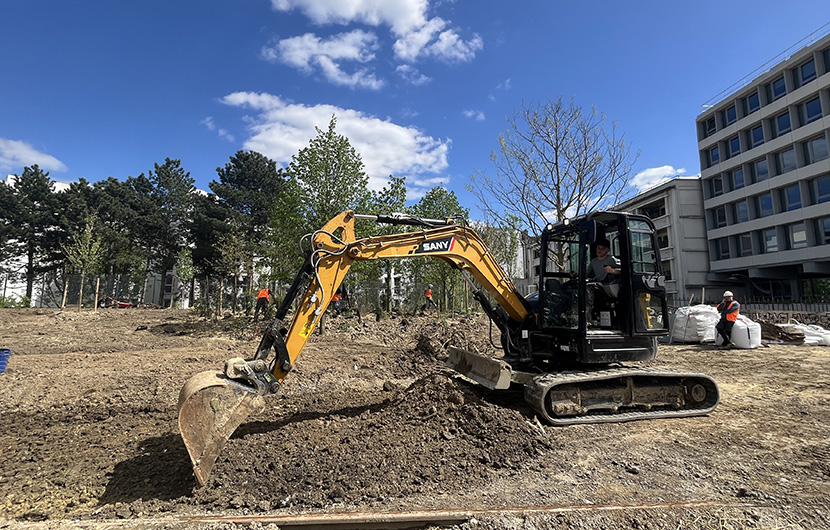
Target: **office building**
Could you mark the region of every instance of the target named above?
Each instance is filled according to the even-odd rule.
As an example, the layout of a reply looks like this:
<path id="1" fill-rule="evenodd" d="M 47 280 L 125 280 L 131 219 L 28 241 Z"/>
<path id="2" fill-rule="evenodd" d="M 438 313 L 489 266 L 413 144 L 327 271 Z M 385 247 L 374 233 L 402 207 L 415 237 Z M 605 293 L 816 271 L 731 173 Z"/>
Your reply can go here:
<path id="1" fill-rule="evenodd" d="M 696 119 L 711 273 L 708 278 L 710 285 L 744 287 L 741 295 L 747 298 L 807 299 L 826 291 L 830 283 L 830 159 L 828 145 L 830 134 L 830 35 L 800 50 L 706 110 Z"/>

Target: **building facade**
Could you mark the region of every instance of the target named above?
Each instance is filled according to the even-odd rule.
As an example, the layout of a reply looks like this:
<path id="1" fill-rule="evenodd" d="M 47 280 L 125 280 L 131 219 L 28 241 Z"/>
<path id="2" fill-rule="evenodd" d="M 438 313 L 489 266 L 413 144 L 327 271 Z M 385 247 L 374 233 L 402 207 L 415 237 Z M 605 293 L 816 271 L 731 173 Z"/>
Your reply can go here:
<path id="1" fill-rule="evenodd" d="M 742 286 L 744 298 L 769 298 L 801 300 L 826 292 L 830 279 L 830 125 L 830 35 L 802 49 L 708 109 L 696 119 L 708 247 L 711 262 L 708 283 L 715 286 Z"/>
<path id="2" fill-rule="evenodd" d="M 643 192 L 623 203 L 616 205 L 615 209 L 644 215 L 653 220 L 657 233 L 657 239 L 661 257 L 663 273 L 666 277 L 666 290 L 670 305 L 677 306 L 687 305 L 694 294 L 694 301 L 700 304 L 706 286 L 710 269 L 707 230 L 704 214 L 703 197 L 701 193 L 701 182 L 699 177 L 677 177 Z"/>

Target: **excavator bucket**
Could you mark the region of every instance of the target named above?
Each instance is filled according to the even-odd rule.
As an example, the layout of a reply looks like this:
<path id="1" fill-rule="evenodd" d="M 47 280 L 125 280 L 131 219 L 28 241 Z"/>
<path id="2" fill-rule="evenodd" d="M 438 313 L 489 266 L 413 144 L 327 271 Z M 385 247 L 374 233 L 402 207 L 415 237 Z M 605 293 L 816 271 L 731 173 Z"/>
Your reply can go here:
<path id="1" fill-rule="evenodd" d="M 451 346 L 448 348 L 449 357 L 446 363 L 448 367 L 461 374 L 492 390 L 509 388 L 513 378 L 513 373 L 509 364 L 502 360 L 486 357 L 477 353 Z"/>
<path id="2" fill-rule="evenodd" d="M 237 427 L 251 414 L 262 411 L 265 405 L 264 398 L 256 394 L 251 388 L 226 377 L 222 372 L 206 371 L 195 375 L 189 379 L 180 392 L 178 407 L 179 411 L 179 430 L 191 459 L 195 476 L 200 485 L 204 485 L 220 452 Z"/>

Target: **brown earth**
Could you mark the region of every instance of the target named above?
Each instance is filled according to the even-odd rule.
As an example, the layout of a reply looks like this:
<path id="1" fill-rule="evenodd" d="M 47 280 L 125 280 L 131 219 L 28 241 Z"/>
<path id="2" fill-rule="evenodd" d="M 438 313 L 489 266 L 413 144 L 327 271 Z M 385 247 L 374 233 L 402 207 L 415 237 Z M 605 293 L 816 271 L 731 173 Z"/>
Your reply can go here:
<path id="1" fill-rule="evenodd" d="M 187 515 L 273 516 L 304 513 L 389 512 L 461 509 L 476 512 L 457 528 L 830 528 L 830 348 L 776 345 L 750 350 L 723 351 L 700 345 L 662 345 L 655 366 L 709 373 L 719 382 L 723 399 L 715 412 L 706 417 L 558 428 L 541 424 L 522 400 L 521 392 L 492 393 L 462 380 L 442 367 L 448 343 L 491 354 L 487 324 L 483 317 L 409 317 L 359 324 L 354 320 L 330 319 L 325 336 L 315 335 L 279 395 L 271 398 L 265 411 L 245 422 L 228 442 L 206 487 L 198 488 L 176 426 L 178 390 L 193 373 L 220 367 L 227 358 L 252 354 L 256 342 L 241 337 L 241 320 L 209 322 L 185 311 L 114 309 L 91 312 L 0 309 L 0 347 L 15 350 L 0 380 L 0 528 L 104 527 L 118 521 L 130 527 L 234 527 L 233 523 L 186 523 Z"/>

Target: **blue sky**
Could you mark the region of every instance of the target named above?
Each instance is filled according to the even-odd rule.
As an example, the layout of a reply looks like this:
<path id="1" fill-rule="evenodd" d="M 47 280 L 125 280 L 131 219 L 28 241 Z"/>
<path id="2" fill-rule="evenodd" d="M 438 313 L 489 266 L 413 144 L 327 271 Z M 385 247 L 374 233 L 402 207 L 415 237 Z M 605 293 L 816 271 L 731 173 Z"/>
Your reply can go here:
<path id="1" fill-rule="evenodd" d="M 0 175 L 20 173 L 25 165 L 40 164 L 55 181 L 121 179 L 147 172 L 167 157 L 180 159 L 202 190 L 216 177 L 216 170 L 241 148 L 259 151 L 284 165 L 336 114 L 339 132 L 347 136 L 360 153 L 376 190 L 389 174 L 406 176 L 412 201 L 439 183 L 455 192 L 476 217 L 475 198 L 463 189 L 476 169 L 493 172 L 489 156 L 507 126 L 506 117 L 527 102 L 562 96 L 589 110 L 595 104 L 640 153 L 632 186 L 642 188 L 665 176 L 699 174 L 695 119 L 705 102 L 830 21 L 826 0 L 802 1 L 595 2 L 456 0 L 170 0 L 57 2 L 40 0 L 0 0 Z"/>

